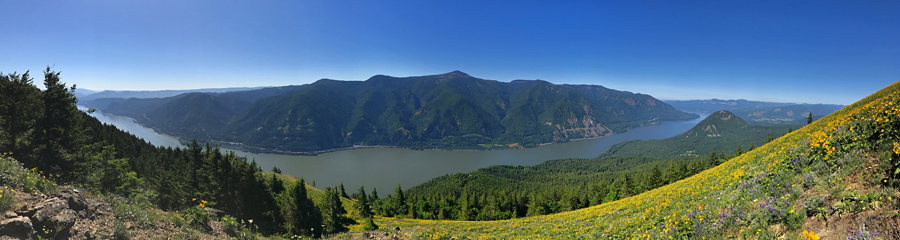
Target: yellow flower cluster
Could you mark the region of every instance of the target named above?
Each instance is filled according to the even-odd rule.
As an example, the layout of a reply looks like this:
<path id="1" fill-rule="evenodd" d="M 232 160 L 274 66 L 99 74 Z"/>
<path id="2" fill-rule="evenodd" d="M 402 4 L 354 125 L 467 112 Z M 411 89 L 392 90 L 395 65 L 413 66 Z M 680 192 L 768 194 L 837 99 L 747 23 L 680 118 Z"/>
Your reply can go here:
<path id="1" fill-rule="evenodd" d="M 900 155 L 900 143 L 896 142 L 894 142 L 893 145 L 893 152 L 898 155 Z"/>
<path id="2" fill-rule="evenodd" d="M 807 240 L 817 240 L 821 238 L 817 236 L 815 232 L 811 231 L 804 230 L 802 233 L 802 239 Z"/>

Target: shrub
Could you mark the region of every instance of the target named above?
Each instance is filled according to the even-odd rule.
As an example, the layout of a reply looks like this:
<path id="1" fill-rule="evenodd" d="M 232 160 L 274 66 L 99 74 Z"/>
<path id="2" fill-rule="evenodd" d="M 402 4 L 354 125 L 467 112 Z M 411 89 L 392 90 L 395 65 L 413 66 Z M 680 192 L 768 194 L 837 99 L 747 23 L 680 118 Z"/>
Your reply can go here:
<path id="1" fill-rule="evenodd" d="M 114 226 L 114 238 L 117 240 L 127 240 L 131 239 L 131 235 L 129 231 L 126 228 L 124 224 L 120 221 L 115 221 Z"/>
<path id="2" fill-rule="evenodd" d="M 205 210 L 203 208 L 207 201 L 201 200 L 199 204 L 185 210 L 180 213 L 182 217 L 186 223 L 192 226 L 205 228 L 209 228 L 209 213 Z"/>
<path id="3" fill-rule="evenodd" d="M 810 197 L 806 199 L 805 207 L 806 213 L 809 217 L 821 214 L 825 213 L 824 205 L 825 207 L 825 201 L 824 197 L 820 196 L 810 196 Z"/>
<path id="4" fill-rule="evenodd" d="M 13 210 L 16 202 L 12 195 L 10 191 L 14 191 L 13 190 L 8 188 L 8 186 L 4 186 L 0 191 L 0 212 L 4 212 L 6 211 Z"/>

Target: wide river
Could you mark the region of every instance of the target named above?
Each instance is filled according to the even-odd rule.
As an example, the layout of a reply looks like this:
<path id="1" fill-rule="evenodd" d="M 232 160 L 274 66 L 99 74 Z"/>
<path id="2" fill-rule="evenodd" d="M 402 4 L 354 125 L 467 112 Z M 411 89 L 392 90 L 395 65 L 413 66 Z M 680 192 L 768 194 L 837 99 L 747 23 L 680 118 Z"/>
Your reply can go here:
<path id="1" fill-rule="evenodd" d="M 414 150 L 390 148 L 346 150 L 311 156 L 251 153 L 240 151 L 234 151 L 239 156 L 245 156 L 251 160 L 255 160 L 262 169 L 268 171 L 277 166 L 284 173 L 301 177 L 321 188 L 343 183 L 349 194 L 361 186 L 366 186 L 367 192 L 376 187 L 384 197 L 400 184 L 405 189 L 422 183 L 430 179 L 447 174 L 466 172 L 493 165 L 535 165 L 547 160 L 569 158 L 594 158 L 614 144 L 625 141 L 668 138 L 688 130 L 707 116 L 702 116 L 695 120 L 667 123 L 631 129 L 626 132 L 602 138 L 581 140 L 524 149 L 484 151 L 458 151 Z M 102 122 L 114 125 L 159 146 L 183 147 L 177 139 L 142 126 L 130 118 L 97 112 L 91 115 L 96 117 Z"/>

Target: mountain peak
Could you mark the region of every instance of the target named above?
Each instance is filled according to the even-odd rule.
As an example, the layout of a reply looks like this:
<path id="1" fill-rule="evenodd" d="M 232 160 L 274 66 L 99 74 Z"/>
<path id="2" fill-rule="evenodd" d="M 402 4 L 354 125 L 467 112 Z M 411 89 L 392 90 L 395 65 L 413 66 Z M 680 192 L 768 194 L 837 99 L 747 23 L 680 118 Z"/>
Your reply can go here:
<path id="1" fill-rule="evenodd" d="M 708 117 L 701 121 L 694 127 L 688 131 L 682 134 L 686 137 L 706 136 L 707 137 L 719 137 L 733 130 L 747 127 L 749 126 L 745 121 L 729 111 L 724 110 L 720 110 L 709 115 Z"/>
<path id="2" fill-rule="evenodd" d="M 458 78 L 467 78 L 471 77 L 471 76 L 463 72 L 458 70 L 454 70 L 454 71 L 447 73 L 438 75 L 440 76 Z"/>

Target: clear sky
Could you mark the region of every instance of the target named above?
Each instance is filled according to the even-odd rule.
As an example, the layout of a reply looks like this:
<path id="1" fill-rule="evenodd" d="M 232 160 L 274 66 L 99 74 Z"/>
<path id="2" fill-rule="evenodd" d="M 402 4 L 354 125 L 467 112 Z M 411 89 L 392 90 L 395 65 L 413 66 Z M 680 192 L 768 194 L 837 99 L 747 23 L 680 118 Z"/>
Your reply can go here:
<path id="1" fill-rule="evenodd" d="M 540 79 L 560 84 L 597 84 L 616 89 L 650 94 L 661 99 L 706 99 L 711 98 L 849 104 L 900 79 L 900 1 L 449 1 L 332 1 L 312 0 L 290 1 L 0 1 L 3 18 L 0 22 L 0 71 L 7 72 L 31 70 L 36 78 L 48 64 L 62 72 L 63 81 L 88 90 L 149 90 L 292 85 L 310 83 L 319 79 L 364 80 L 373 75 L 410 76 L 438 74 L 458 70 L 480 78 L 503 81 L 522 79 Z"/>

